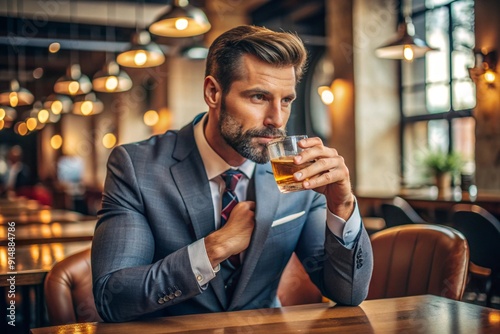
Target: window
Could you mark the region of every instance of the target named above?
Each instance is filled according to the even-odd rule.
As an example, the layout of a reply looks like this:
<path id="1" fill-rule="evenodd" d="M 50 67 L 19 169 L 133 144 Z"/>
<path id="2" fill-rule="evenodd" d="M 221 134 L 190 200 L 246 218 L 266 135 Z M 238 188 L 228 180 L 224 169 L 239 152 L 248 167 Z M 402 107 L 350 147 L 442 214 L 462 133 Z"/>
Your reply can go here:
<path id="1" fill-rule="evenodd" d="M 465 159 L 470 162 L 474 161 L 474 135 L 475 121 L 472 116 L 472 109 L 475 105 L 475 87 L 469 75 L 468 68 L 474 67 L 474 0 L 414 0 L 412 5 L 413 21 L 417 35 L 424 38 L 430 46 L 438 50 L 428 52 L 425 57 L 416 59 L 412 62 L 401 62 L 401 112 L 403 132 L 402 139 L 402 158 L 401 167 L 405 186 L 421 185 L 426 182 L 420 168 L 418 158 L 421 153 L 428 149 L 437 149 L 460 152 Z"/>

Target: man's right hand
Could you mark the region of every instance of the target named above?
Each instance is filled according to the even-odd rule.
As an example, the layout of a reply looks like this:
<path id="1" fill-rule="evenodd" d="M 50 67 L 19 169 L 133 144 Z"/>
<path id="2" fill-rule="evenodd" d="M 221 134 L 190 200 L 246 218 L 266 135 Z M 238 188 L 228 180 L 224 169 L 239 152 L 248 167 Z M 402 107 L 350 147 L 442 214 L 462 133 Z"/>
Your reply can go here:
<path id="1" fill-rule="evenodd" d="M 208 256 L 212 266 L 214 268 L 220 263 L 231 256 L 238 254 L 247 249 L 249 245 L 255 224 L 255 202 L 251 201 L 243 201 L 236 205 L 231 212 L 228 220 L 224 226 L 216 231 L 205 237 L 205 245 Z"/>

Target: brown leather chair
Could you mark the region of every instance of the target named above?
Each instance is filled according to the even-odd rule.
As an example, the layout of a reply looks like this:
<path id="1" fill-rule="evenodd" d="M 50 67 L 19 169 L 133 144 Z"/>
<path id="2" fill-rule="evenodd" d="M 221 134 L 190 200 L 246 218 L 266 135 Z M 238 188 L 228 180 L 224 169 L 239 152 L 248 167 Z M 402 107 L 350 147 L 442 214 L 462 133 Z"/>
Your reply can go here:
<path id="1" fill-rule="evenodd" d="M 55 264 L 46 277 L 44 284 L 44 291 L 49 321 L 51 325 L 57 325 L 81 322 L 85 322 L 102 321 L 96 310 L 92 289 L 92 278 L 90 262 L 90 249 L 72 255 Z"/>
<path id="2" fill-rule="evenodd" d="M 313 284 L 303 266 L 294 252 L 285 268 L 280 281 L 277 294 L 282 306 L 287 306 L 303 304 L 319 303 L 325 301 L 319 289 Z"/>
<path id="3" fill-rule="evenodd" d="M 428 294 L 441 296 L 456 300 L 461 300 L 466 284 L 469 259 L 469 248 L 465 237 L 455 229 L 440 225 L 420 224 L 413 224 L 393 227 L 376 233 L 371 236 L 374 259 L 374 268 L 367 299 L 376 299 Z"/>

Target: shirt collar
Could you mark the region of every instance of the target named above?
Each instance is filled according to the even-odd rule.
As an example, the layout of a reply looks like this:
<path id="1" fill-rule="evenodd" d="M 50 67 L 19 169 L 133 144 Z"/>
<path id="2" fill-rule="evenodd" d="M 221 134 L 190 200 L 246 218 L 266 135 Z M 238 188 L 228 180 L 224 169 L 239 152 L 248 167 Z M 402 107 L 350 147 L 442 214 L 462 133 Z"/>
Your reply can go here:
<path id="1" fill-rule="evenodd" d="M 210 180 L 214 178 L 231 168 L 234 169 L 238 169 L 249 179 L 250 179 L 254 171 L 256 163 L 248 159 L 240 166 L 231 166 L 211 148 L 206 139 L 204 132 L 204 127 L 207 120 L 207 112 L 199 122 L 194 125 L 194 137 L 203 162 L 208 179 Z"/>

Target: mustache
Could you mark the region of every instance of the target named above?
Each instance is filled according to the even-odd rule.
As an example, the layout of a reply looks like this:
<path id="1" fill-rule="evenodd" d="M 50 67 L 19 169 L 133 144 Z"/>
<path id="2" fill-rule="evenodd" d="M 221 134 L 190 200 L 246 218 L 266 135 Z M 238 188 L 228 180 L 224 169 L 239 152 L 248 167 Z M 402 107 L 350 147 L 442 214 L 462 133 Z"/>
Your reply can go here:
<path id="1" fill-rule="evenodd" d="M 282 137 L 286 136 L 286 131 L 282 129 L 274 128 L 266 128 L 262 129 L 251 129 L 246 132 L 246 135 L 250 137 Z"/>

